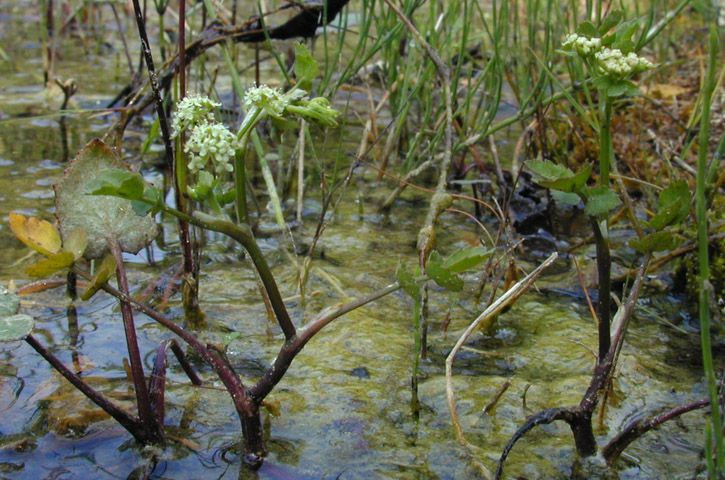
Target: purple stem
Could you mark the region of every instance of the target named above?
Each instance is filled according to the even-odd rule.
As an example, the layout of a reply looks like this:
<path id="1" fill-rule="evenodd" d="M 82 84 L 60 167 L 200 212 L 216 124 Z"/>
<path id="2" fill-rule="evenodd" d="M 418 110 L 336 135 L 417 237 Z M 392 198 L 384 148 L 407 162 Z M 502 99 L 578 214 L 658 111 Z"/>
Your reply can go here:
<path id="1" fill-rule="evenodd" d="M 130 433 L 141 443 L 148 443 L 146 432 L 139 420 L 113 403 L 96 390 L 83 381 L 78 375 L 66 367 L 53 353 L 48 350 L 31 335 L 26 336 L 25 341 L 35 350 L 76 388 L 113 418 Z"/>
<path id="2" fill-rule="evenodd" d="M 163 435 L 157 424 L 152 411 L 149 394 L 144 377 L 144 372 L 134 324 L 132 309 L 128 301 L 120 298 L 120 303 L 132 377 L 140 420 L 144 428 L 148 429 L 149 436 L 160 441 Z M 110 238 L 108 242 L 117 265 L 116 273 L 119 290 L 127 295 L 129 290 L 123 262 L 123 256 L 120 246 L 116 240 Z"/>

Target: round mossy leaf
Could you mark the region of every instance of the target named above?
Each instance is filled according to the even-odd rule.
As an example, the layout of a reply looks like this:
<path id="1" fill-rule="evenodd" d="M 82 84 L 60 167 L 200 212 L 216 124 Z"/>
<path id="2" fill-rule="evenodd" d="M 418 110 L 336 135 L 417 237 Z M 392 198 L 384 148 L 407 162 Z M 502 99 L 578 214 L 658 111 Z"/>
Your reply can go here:
<path id="1" fill-rule="evenodd" d="M 17 314 L 0 318 L 0 343 L 12 342 L 25 339 L 31 332 L 34 326 L 34 318 L 26 314 Z"/>
<path id="2" fill-rule="evenodd" d="M 151 215 L 140 216 L 136 214 L 131 201 L 119 197 L 103 195 L 88 195 L 94 182 L 102 173 L 112 169 L 126 169 L 124 165 L 111 148 L 96 138 L 82 149 L 67 169 L 63 178 L 55 187 L 57 215 L 64 241 L 69 238 L 76 229 L 85 230 L 87 245 L 83 256 L 89 259 L 101 258 L 108 250 L 108 240 L 116 241 L 124 252 L 135 253 L 152 241 L 157 234 L 157 227 Z"/>

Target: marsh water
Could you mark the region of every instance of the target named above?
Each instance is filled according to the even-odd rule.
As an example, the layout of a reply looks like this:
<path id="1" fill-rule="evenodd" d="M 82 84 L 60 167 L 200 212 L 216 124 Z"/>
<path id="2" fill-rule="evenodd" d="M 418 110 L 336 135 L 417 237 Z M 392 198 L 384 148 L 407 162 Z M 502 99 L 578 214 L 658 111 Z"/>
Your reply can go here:
<path id="1" fill-rule="evenodd" d="M 336 320 L 310 342 L 268 399 L 276 413 L 263 413 L 270 456 L 255 474 L 242 467 L 236 448 L 241 429 L 231 401 L 210 370 L 197 363 L 206 382 L 202 388 L 191 386 L 173 359 L 170 363 L 167 403 L 168 445 L 162 449 L 140 449 L 128 434 L 66 382 L 26 344 L 4 345 L 0 351 L 0 477 L 18 479 L 151 478 L 380 479 L 477 478 L 478 474 L 454 436 L 445 399 L 444 360 L 457 338 L 486 305 L 475 300 L 476 273 L 459 294 L 431 289 L 429 356 L 423 363 L 420 390 L 421 411 L 417 419 L 410 409 L 413 336 L 410 300 L 399 292 Z M 491 469 L 509 437 L 529 414 L 548 407 L 577 404 L 590 379 L 596 346 L 596 329 L 584 300 L 574 294 L 577 274 L 567 258 L 486 331 L 475 333 L 457 359 L 453 381 L 462 425 L 469 441 L 481 449 L 477 457 Z M 44 89 L 37 11 L 22 8 L 23 2 L 0 5 L 0 44 L 10 58 L 0 61 L 0 284 L 26 285 L 27 249 L 14 238 L 6 223 L 10 211 L 53 219 L 53 186 L 64 170 L 57 94 Z M 357 171 L 317 248 L 304 306 L 296 290 L 297 265 L 302 262 L 288 233 L 259 240 L 278 279 L 295 322 L 300 325 L 324 308 L 364 295 L 393 281 L 399 263 L 413 264 L 416 258 L 415 239 L 428 207 L 428 193 L 412 190 L 404 194 L 388 215 L 377 214 L 377 207 L 394 185 L 375 179 L 375 172 L 362 167 Z M 602 442 L 633 418 L 703 396 L 698 334 L 690 325 L 686 305 L 653 287 L 646 292 L 627 339 L 600 434 Z M 516 446 L 507 464 L 507 476 L 527 478 L 690 478 L 699 462 L 704 428 L 702 414 L 692 412 L 633 443 L 614 471 L 577 459 L 568 426 L 556 424 L 535 430 Z M 269 324 L 252 267 L 237 247 L 214 237 L 202 256 L 200 301 L 211 325 L 203 335 L 206 341 L 224 346 L 231 362 L 242 376 L 256 379 L 273 359 L 282 340 L 279 331 Z M 57 288 L 23 297 L 22 309 L 38 318 L 35 334 L 64 360 L 112 397 L 132 409 L 133 393 L 124 369 L 125 343 L 116 301 L 103 293 L 78 306 L 77 326 L 68 321 L 65 289 Z M 66 121 L 70 155 L 111 125 L 115 116 L 98 111 L 126 85 L 125 58 L 108 19 L 108 44 L 91 38 L 62 37 L 55 75 L 75 79 L 80 89 Z M 132 284 L 139 291 L 174 269 L 179 260 L 173 221 L 165 221 L 163 241 L 128 259 Z M 464 217 L 450 213 L 441 218 L 438 247 L 445 252 L 476 242 L 477 232 Z M 321 207 L 319 192 L 312 188 L 305 199 L 303 224 L 291 234 L 298 252 L 311 240 Z M 140 314 L 137 323 L 147 368 L 152 365 L 155 346 L 171 334 Z M 361 130 L 352 127 L 320 155 L 353 157 Z M 139 163 L 138 147 L 149 128 L 148 122 L 130 127 L 124 158 Z M 154 147 L 144 158 L 144 171 L 152 177 L 161 154 Z M 511 383 L 492 410 L 482 411 L 507 381 Z M 173 297 L 167 315 L 181 318 L 178 297 Z M 591 268 L 593 252 L 582 249 L 579 260 Z M 527 270 L 536 264 L 521 262 Z"/>

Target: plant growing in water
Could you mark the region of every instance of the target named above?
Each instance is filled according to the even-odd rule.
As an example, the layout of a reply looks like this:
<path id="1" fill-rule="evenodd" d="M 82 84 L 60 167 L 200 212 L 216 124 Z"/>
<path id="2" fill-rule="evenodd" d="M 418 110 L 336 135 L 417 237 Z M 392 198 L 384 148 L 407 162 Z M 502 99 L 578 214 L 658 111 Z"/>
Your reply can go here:
<path id="1" fill-rule="evenodd" d="M 140 311 L 168 329 L 212 367 L 231 397 L 240 420 L 244 443 L 245 462 L 252 467 L 260 467 L 265 453 L 260 408 L 266 397 L 282 378 L 296 356 L 316 333 L 340 316 L 397 290 L 400 285 L 393 283 L 363 298 L 324 310 L 300 328 L 294 326 L 280 293 L 275 278 L 254 237 L 246 218 L 245 189 L 235 189 L 228 176 L 233 173 L 236 180 L 244 180 L 243 162 L 235 161 L 233 168 L 230 160 L 241 158 L 255 127 L 265 116 L 280 120 L 296 115 L 330 126 L 335 125 L 336 112 L 323 97 L 309 99 L 303 90 L 295 88 L 285 93 L 266 87 L 250 89 L 246 96 L 247 115 L 236 136 L 215 120 L 211 110 L 218 105 L 205 97 L 188 97 L 180 106 L 174 122 L 176 134 L 188 128 L 190 135 L 186 148 L 190 156 L 189 171 L 193 176 L 189 189 L 190 195 L 216 212 L 215 216 L 199 211 L 188 214 L 166 205 L 161 191 L 145 182 L 141 175 L 125 169 L 112 150 L 99 140 L 92 141 L 72 163 L 63 181 L 55 188 L 60 234 L 48 222 L 16 216 L 14 231 L 19 239 L 48 258 L 31 268 L 31 273 L 41 277 L 70 266 L 75 274 L 88 279 L 93 278 L 80 267 L 81 256 L 91 259 L 107 256 L 92 283 L 92 291 L 103 289 L 118 299 L 121 308 L 139 414 L 135 417 L 110 401 L 65 366 L 32 335 L 32 318 L 18 313 L 17 298 L 5 292 L 2 322 L 7 326 L 0 337 L 2 341 L 24 340 L 32 346 L 77 388 L 113 417 L 141 443 L 163 442 L 163 386 L 167 350 L 171 348 L 195 384 L 202 382 L 192 371 L 175 339 L 165 341 L 158 350 L 153 374 L 147 383 L 136 338 L 132 310 Z M 223 233 L 240 244 L 250 256 L 285 340 L 272 364 L 256 382 L 248 384 L 240 378 L 222 352 L 203 343 L 197 336 L 131 296 L 123 263 L 122 251 L 135 252 L 151 241 L 157 232 L 151 214 L 159 212 L 172 215 L 203 230 Z M 230 185 L 237 209 L 238 223 L 224 218 L 222 189 Z M 115 269 L 118 288 L 106 284 Z M 61 246 L 61 234 L 66 241 Z"/>
<path id="2" fill-rule="evenodd" d="M 596 317 L 598 328 L 598 356 L 592 379 L 579 405 L 572 407 L 546 409 L 528 418 L 506 445 L 499 461 L 496 477 L 501 478 L 505 460 L 516 442 L 536 426 L 562 420 L 571 427 L 577 451 L 584 458 L 598 452 L 591 419 L 594 410 L 609 390 L 628 324 L 633 312 L 652 253 L 674 248 L 679 240 L 668 227 L 681 223 L 689 214 L 690 192 L 685 182 L 675 182 L 660 192 L 657 212 L 641 226 L 633 212 L 628 212 L 639 237 L 630 241 L 630 246 L 645 256 L 632 286 L 613 317 L 611 313 L 611 260 L 608 215 L 623 202 L 613 189 L 609 173 L 616 170 L 612 138 L 612 114 L 616 99 L 637 93 L 637 86 L 630 80 L 634 75 L 655 67 L 651 62 L 637 54 L 650 31 L 640 37 L 639 42 L 633 38 L 639 27 L 637 20 L 622 21 L 622 12 L 615 11 L 602 19 L 598 26 L 586 21 L 563 40 L 563 52 L 582 61 L 589 72 L 589 78 L 583 81 L 585 89 L 588 81 L 596 88 L 599 103 L 598 136 L 599 143 L 598 176 L 593 186 L 586 185 L 594 169 L 587 165 L 576 172 L 549 161 L 532 161 L 528 165 L 540 185 L 550 188 L 557 201 L 575 204 L 582 201 L 589 216 L 596 246 L 596 263 L 598 274 L 598 295 Z M 602 452 L 608 463 L 612 463 L 633 440 L 664 422 L 689 411 L 710 405 L 709 399 L 681 406 L 650 419 L 630 423 L 603 448 Z M 626 208 L 631 208 L 626 192 L 621 191 L 627 202 Z M 716 403 L 717 394 L 711 400 Z M 712 411 L 717 412 L 717 404 Z"/>

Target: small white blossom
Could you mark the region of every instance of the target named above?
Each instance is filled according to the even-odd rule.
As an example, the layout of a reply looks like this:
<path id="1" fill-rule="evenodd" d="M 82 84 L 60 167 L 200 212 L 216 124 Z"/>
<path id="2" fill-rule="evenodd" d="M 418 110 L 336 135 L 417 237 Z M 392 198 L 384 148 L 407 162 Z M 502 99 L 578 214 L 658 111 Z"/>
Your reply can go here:
<path id="1" fill-rule="evenodd" d="M 215 108 L 221 107 L 221 103 L 216 102 L 205 96 L 192 95 L 186 97 L 177 104 L 176 111 L 172 121 L 173 137 L 177 136 L 182 132 L 188 129 L 192 129 L 196 126 L 206 122 L 214 122 L 214 117 L 213 112 Z"/>
<path id="2" fill-rule="evenodd" d="M 265 110 L 271 116 L 278 118 L 282 116 L 291 99 L 286 96 L 278 89 L 273 88 L 266 85 L 260 85 L 262 86 L 249 88 L 245 93 L 244 102 L 245 108 L 249 110 L 255 107 Z"/>
<path id="3" fill-rule="evenodd" d="M 605 47 L 601 51 L 596 53 L 595 57 L 601 69 L 606 73 L 621 77 L 625 77 L 637 73 L 653 68 L 655 66 L 650 61 L 643 57 L 639 57 L 634 53 L 630 53 L 625 55 L 618 49 L 610 49 Z"/>
<path id="4" fill-rule="evenodd" d="M 185 145 L 184 151 L 190 155 L 188 167 L 191 173 L 202 171 L 207 164 L 211 163 L 215 173 L 220 174 L 233 171 L 232 162 L 234 158 L 237 140 L 235 136 L 223 124 L 204 122 L 194 127 Z"/>
<path id="5" fill-rule="evenodd" d="M 584 56 L 597 52 L 601 47 L 601 39 L 596 37 L 590 38 L 573 33 L 565 38 L 562 45 L 565 47 L 569 47 Z"/>

